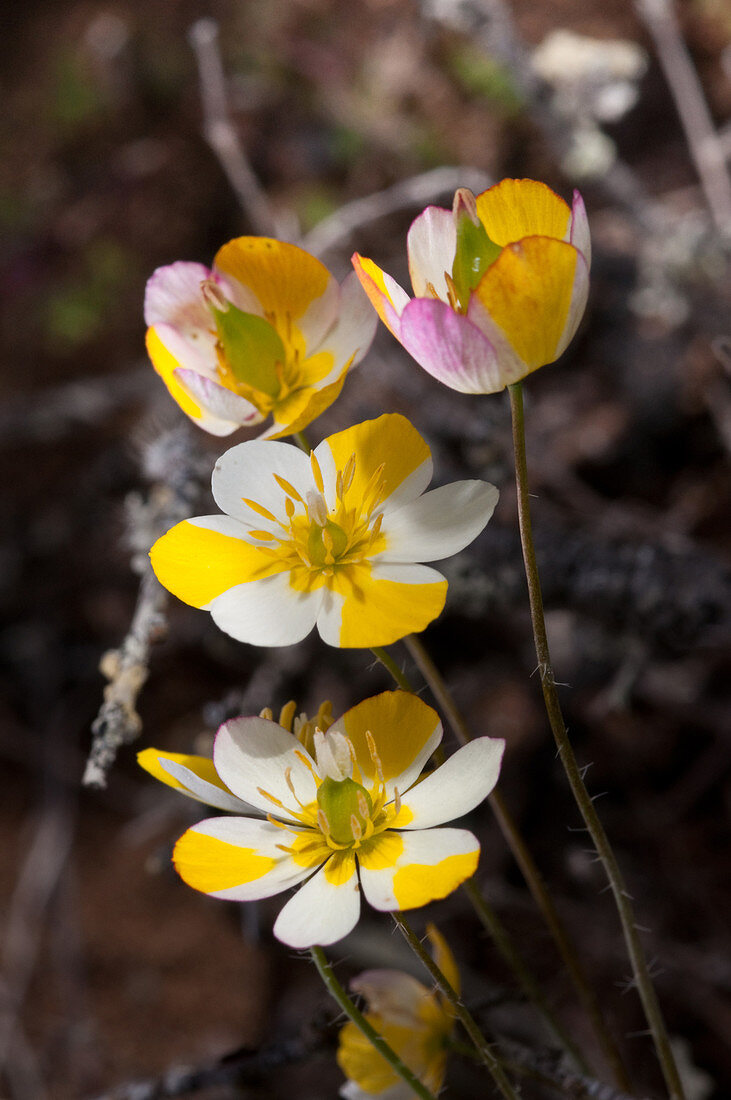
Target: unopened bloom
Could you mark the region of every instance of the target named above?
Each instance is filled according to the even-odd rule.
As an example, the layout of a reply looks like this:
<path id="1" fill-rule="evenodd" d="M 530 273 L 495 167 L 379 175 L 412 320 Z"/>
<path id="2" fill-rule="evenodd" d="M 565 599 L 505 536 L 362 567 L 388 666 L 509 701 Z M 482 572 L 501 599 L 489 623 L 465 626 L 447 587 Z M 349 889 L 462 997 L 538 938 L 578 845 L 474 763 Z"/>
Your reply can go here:
<path id="1" fill-rule="evenodd" d="M 423 630 L 443 609 L 448 584 L 440 572 L 419 563 L 449 557 L 472 541 L 491 517 L 498 495 L 495 487 L 480 481 L 461 481 L 424 493 L 433 473 L 429 448 L 407 419 L 397 414 L 388 414 L 328 437 L 308 457 L 295 445 L 274 441 L 247 441 L 229 450 L 217 462 L 212 478 L 213 498 L 226 515 L 203 516 L 181 522 L 155 543 L 151 551 L 152 564 L 161 583 L 186 603 L 209 611 L 219 627 L 238 640 L 262 646 L 288 645 L 302 640 L 316 624 L 321 636 L 330 646 L 369 647 L 390 644 L 409 633 Z"/>
<path id="2" fill-rule="evenodd" d="M 214 742 L 213 765 L 222 788 L 266 818 L 243 816 L 214 817 L 200 822 L 179 838 L 172 855 L 176 869 L 187 885 L 218 898 L 240 901 L 266 898 L 303 883 L 282 909 L 274 926 L 274 935 L 296 948 L 333 943 L 348 934 L 359 920 L 361 888 L 372 907 L 385 911 L 418 907 L 449 894 L 476 870 L 480 842 L 467 830 L 435 827 L 469 812 L 491 792 L 498 777 L 504 742 L 486 737 L 470 742 L 419 784 L 416 779 L 443 736 L 438 715 L 413 694 L 389 691 L 360 703 L 324 730 L 315 729 L 311 753 L 294 734 L 266 717 L 241 717 L 222 725 Z M 170 771 L 163 754 L 153 753 L 151 772 L 161 763 Z M 187 776 L 181 786 L 197 797 Z"/>
<path id="3" fill-rule="evenodd" d="M 153 364 L 182 410 L 208 432 L 222 437 L 245 425 L 257 425 L 271 415 L 274 423 L 263 435 L 271 438 L 302 430 L 337 398 L 349 368 L 363 358 L 372 340 L 376 323 L 356 279 L 349 275 L 340 287 L 321 262 L 297 246 L 264 237 L 240 237 L 219 249 L 212 270 L 198 263 L 179 262 L 157 269 L 147 283 L 145 298 L 148 351 Z"/>
<path id="4" fill-rule="evenodd" d="M 445 1075 L 449 1039 L 454 1027 L 454 1016 L 448 1003 L 438 992 L 428 989 L 413 977 L 400 971 L 380 969 L 363 972 L 350 982 L 350 988 L 366 1000 L 366 1018 L 413 1073 L 432 1093 L 438 1093 Z M 348 1021 L 340 1032 L 337 1062 L 349 1081 L 340 1089 L 340 1095 L 347 1100 L 412 1100 L 413 1093 L 353 1022 Z M 432 923 L 426 930 L 435 961 L 457 994 L 460 989 L 459 974 L 452 954 L 445 940 Z"/>
<path id="5" fill-rule="evenodd" d="M 453 210 L 428 206 L 409 228 L 407 247 L 414 299 L 370 260 L 355 254 L 353 260 L 356 272 L 383 322 L 424 369 L 451 388 L 466 393 L 494 393 L 559 357 L 576 331 L 587 301 L 590 258 L 590 238 L 583 199 L 575 190 L 572 208 L 542 182 L 506 179 L 476 197 L 465 189 L 456 192 Z"/>

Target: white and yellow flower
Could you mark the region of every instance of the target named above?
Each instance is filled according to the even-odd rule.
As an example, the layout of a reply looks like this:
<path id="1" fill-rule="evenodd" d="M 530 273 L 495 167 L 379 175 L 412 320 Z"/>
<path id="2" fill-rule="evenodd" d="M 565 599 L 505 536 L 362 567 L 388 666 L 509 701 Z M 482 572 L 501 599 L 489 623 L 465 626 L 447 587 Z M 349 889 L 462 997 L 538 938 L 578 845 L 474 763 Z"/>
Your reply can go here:
<path id="1" fill-rule="evenodd" d="M 389 691 L 360 703 L 331 724 L 327 732 L 316 729 L 312 754 L 294 734 L 266 717 L 233 718 L 221 727 L 214 742 L 213 761 L 217 781 L 209 773 L 204 795 L 195 758 L 187 758 L 186 770 L 171 768 L 172 757 L 150 749 L 140 762 L 155 775 L 160 767 L 184 790 L 196 798 L 227 794 L 236 802 L 222 807 L 236 812 L 242 801 L 264 817 L 236 816 L 210 818 L 192 827 L 177 842 L 172 859 L 179 874 L 193 888 L 222 899 L 245 901 L 269 897 L 303 883 L 280 911 L 273 932 L 283 942 L 297 948 L 334 943 L 349 933 L 358 921 L 361 889 L 372 907 L 384 911 L 415 908 L 446 896 L 477 869 L 480 842 L 467 830 L 437 827 L 474 809 L 496 784 L 505 742 L 485 736 L 461 748 L 433 773 L 417 784 L 420 773 L 442 738 L 442 726 L 436 713 L 413 694 Z"/>
<path id="2" fill-rule="evenodd" d="M 453 1031 L 455 1019 L 450 1006 L 442 996 L 406 973 L 392 970 L 381 969 L 364 972 L 351 981 L 350 988 L 366 1000 L 366 1018 L 421 1082 L 434 1094 L 438 1093 L 445 1076 L 449 1040 Z M 340 1032 L 337 1062 L 349 1081 L 339 1091 L 346 1100 L 413 1100 L 413 1093 L 353 1022 L 348 1021 Z M 460 992 L 460 979 L 454 958 L 445 940 L 433 924 L 428 924 L 427 934 L 435 961 L 456 992 Z"/>
<path id="3" fill-rule="evenodd" d="M 212 482 L 214 500 L 227 515 L 202 516 L 181 522 L 155 543 L 151 551 L 152 566 L 161 583 L 184 602 L 209 611 L 219 627 L 238 640 L 266 647 L 297 643 L 316 626 L 326 643 L 340 647 L 385 646 L 412 632 L 421 631 L 442 612 L 448 583 L 438 571 L 418 563 L 442 559 L 459 551 L 475 538 L 490 518 L 499 494 L 494 486 L 476 480 L 453 483 L 424 493 L 433 473 L 429 448 L 407 419 L 397 414 L 388 414 L 328 437 L 308 457 L 294 445 L 272 441 L 248 441 L 229 450 L 217 461 Z"/>
<path id="4" fill-rule="evenodd" d="M 585 207 L 577 190 L 571 207 L 547 186 L 534 180 L 506 179 L 476 197 L 464 188 L 456 193 L 453 210 L 428 206 L 410 227 L 407 245 L 413 299 L 372 261 L 356 253 L 352 260 L 363 286 L 383 322 L 424 369 L 451 388 L 466 393 L 495 393 L 561 356 L 576 331 L 586 305 L 589 281 L 590 239 Z"/>
<path id="5" fill-rule="evenodd" d="M 297 246 L 265 237 L 242 237 L 229 242 L 218 251 L 212 270 L 198 263 L 179 262 L 157 269 L 148 282 L 145 297 L 148 351 L 153 364 L 182 410 L 208 432 L 224 437 L 244 425 L 257 425 L 271 415 L 273 424 L 263 435 L 273 438 L 302 430 L 333 402 L 341 391 L 348 369 L 363 358 L 373 338 L 376 322 L 356 278 L 351 274 L 340 287 L 321 262 Z"/>

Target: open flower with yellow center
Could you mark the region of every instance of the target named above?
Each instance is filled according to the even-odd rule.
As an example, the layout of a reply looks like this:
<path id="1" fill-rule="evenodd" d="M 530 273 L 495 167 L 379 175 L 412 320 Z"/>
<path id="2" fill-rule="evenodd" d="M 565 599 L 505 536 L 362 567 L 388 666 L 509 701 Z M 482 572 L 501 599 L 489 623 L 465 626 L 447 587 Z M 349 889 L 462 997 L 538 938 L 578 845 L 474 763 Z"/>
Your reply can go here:
<path id="1" fill-rule="evenodd" d="M 268 718 L 243 716 L 222 725 L 214 742 L 213 765 L 220 789 L 266 817 L 216 816 L 190 828 L 175 845 L 173 860 L 178 873 L 191 887 L 219 898 L 240 901 L 266 898 L 303 883 L 278 915 L 273 932 L 282 941 L 296 948 L 331 944 L 348 934 L 358 921 L 361 889 L 373 907 L 386 911 L 418 907 L 447 895 L 476 870 L 480 842 L 466 830 L 435 827 L 469 812 L 490 793 L 498 779 L 504 741 L 484 737 L 468 743 L 419 784 L 419 774 L 441 740 L 442 728 L 437 714 L 413 694 L 388 692 L 361 702 L 324 730 L 315 729 L 311 753 L 296 735 Z M 149 757 L 141 761 L 154 775 L 160 766 L 196 798 L 200 789 L 191 790 L 190 776 L 170 769 L 170 757 L 148 749 Z"/>
<path id="2" fill-rule="evenodd" d="M 408 974 L 399 971 L 380 969 L 364 972 L 351 981 L 350 988 L 366 1000 L 366 1018 L 422 1083 L 433 1093 L 438 1093 L 445 1075 L 449 1040 L 454 1027 L 454 1015 L 445 999 Z M 414 1094 L 356 1026 L 349 1020 L 340 1032 L 337 1062 L 349 1081 L 340 1089 L 340 1095 L 347 1100 L 412 1100 Z M 427 932 L 435 962 L 458 994 L 460 989 L 459 975 L 454 958 L 445 940 L 433 924 L 428 924 Z"/>
<path id="3" fill-rule="evenodd" d="M 355 254 L 352 260 L 361 282 L 383 322 L 424 369 L 451 388 L 466 393 L 495 393 L 558 358 L 571 340 L 583 315 L 588 293 L 590 257 L 590 238 L 584 202 L 576 190 L 571 207 L 548 187 L 537 181 L 506 179 L 476 197 L 464 188 L 456 193 L 453 211 L 434 206 L 427 207 L 411 226 L 407 244 L 413 299 L 389 276 L 368 259 Z"/>
<path id="4" fill-rule="evenodd" d="M 439 572 L 420 563 L 450 557 L 474 539 L 490 518 L 499 494 L 494 486 L 476 480 L 453 483 L 424 493 L 433 473 L 429 448 L 407 419 L 397 414 L 388 414 L 328 437 L 308 457 L 295 445 L 274 441 L 251 440 L 229 450 L 218 460 L 212 478 L 213 498 L 226 515 L 203 516 L 181 522 L 155 543 L 151 551 L 152 566 L 162 584 L 186 603 L 209 611 L 220 628 L 239 640 L 264 647 L 297 643 L 316 626 L 326 643 L 340 647 L 378 647 L 425 628 L 443 609 L 448 584 Z"/>
<path id="5" fill-rule="evenodd" d="M 208 432 L 222 437 L 245 425 L 257 425 L 271 415 L 274 424 L 263 434 L 271 438 L 302 430 L 338 397 L 349 368 L 363 358 L 373 338 L 376 322 L 355 276 L 348 276 L 340 287 L 321 262 L 297 246 L 264 237 L 239 237 L 220 248 L 212 270 L 198 263 L 179 262 L 157 269 L 148 282 L 145 297 L 148 351 L 153 364 L 182 410 Z"/>

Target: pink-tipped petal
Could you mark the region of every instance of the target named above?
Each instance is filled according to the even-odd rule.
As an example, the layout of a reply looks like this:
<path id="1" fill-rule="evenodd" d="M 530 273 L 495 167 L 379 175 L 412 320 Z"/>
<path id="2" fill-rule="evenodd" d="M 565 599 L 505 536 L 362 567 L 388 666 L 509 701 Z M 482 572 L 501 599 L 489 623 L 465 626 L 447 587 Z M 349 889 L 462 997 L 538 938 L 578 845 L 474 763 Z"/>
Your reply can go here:
<path id="1" fill-rule="evenodd" d="M 569 230 L 566 239 L 580 251 L 585 259 L 588 271 L 591 264 L 591 241 L 587 214 L 583 198 L 578 190 L 574 190 L 573 195 L 572 211 L 569 224 Z"/>
<path id="2" fill-rule="evenodd" d="M 584 313 L 588 297 L 589 287 L 589 270 L 588 263 L 580 251 L 577 258 L 571 302 L 565 327 L 558 344 L 557 357 L 565 350 L 575 334 Z"/>
<path id="3" fill-rule="evenodd" d="M 211 328 L 212 318 L 200 289 L 203 280 L 217 279 L 213 272 L 202 264 L 183 261 L 158 268 L 147 282 L 144 303 L 144 314 L 146 325 L 171 324 L 184 333 L 194 330 Z"/>
<path id="4" fill-rule="evenodd" d="M 404 309 L 401 319 L 401 341 L 404 347 L 428 373 L 451 388 L 460 392 L 473 394 L 495 392 L 504 387 L 494 347 L 481 331 L 466 317 L 453 311 L 449 306 L 437 299 L 415 299 Z"/>

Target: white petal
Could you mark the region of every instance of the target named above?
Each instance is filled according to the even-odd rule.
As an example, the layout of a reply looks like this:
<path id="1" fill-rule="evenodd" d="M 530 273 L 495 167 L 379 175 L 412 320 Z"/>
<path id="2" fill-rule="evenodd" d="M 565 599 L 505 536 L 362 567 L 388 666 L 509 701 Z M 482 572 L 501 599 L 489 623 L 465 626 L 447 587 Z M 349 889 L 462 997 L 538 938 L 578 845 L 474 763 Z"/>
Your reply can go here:
<path id="1" fill-rule="evenodd" d="M 426 829 L 456 819 L 471 811 L 489 795 L 497 783 L 505 742 L 501 739 L 484 737 L 475 740 L 462 747 L 430 775 L 402 795 L 402 804 L 413 816 L 409 822 L 399 827 L 405 829 Z"/>
<path id="2" fill-rule="evenodd" d="M 316 799 L 317 785 L 312 772 L 302 758 L 310 758 L 295 736 L 272 721 L 258 717 L 238 717 L 221 725 L 215 740 L 213 756 L 216 772 L 233 793 L 263 813 L 270 813 L 284 820 L 295 820 L 285 807 L 298 811 L 297 803 L 287 782 L 288 774 L 299 802 L 307 804 Z M 285 810 L 263 795 L 264 790 L 284 805 Z"/>
<path id="3" fill-rule="evenodd" d="M 425 490 L 431 481 L 433 472 L 433 462 L 430 456 L 398 485 L 394 492 L 383 501 L 382 511 L 386 512 L 399 507 L 419 497 Z"/>
<path id="4" fill-rule="evenodd" d="M 379 556 L 383 560 L 395 562 L 433 561 L 449 557 L 467 546 L 482 530 L 492 515 L 499 496 L 498 490 L 491 484 L 476 480 L 452 483 L 433 490 L 394 511 L 389 510 L 384 517 L 382 531 L 387 541 L 386 547 Z"/>
<path id="5" fill-rule="evenodd" d="M 217 378 L 217 357 L 215 348 L 216 338 L 208 331 L 198 330 L 196 334 L 183 332 L 173 325 L 160 322 L 153 327 L 158 339 L 181 368 L 197 372 L 213 379 Z"/>
<path id="6" fill-rule="evenodd" d="M 329 352 L 335 357 L 332 372 L 317 386 L 320 388 L 334 380 L 351 360 L 353 366 L 362 359 L 368 350 L 374 337 L 378 321 L 378 317 L 365 293 L 354 270 L 344 280 L 340 289 L 340 301 L 338 318 L 330 330 L 324 337 L 320 346 L 315 350 Z"/>
<path id="7" fill-rule="evenodd" d="M 282 892 L 302 881 L 311 873 L 311 868 L 300 866 L 279 847 L 290 834 L 268 822 L 244 817 L 210 818 L 196 824 L 179 840 L 179 845 L 193 834 L 209 837 L 274 861 L 275 865 L 263 875 L 250 881 L 219 889 L 203 889 L 206 894 L 226 900 L 247 901 L 269 897 Z M 185 873 L 183 868 L 174 857 L 180 875 L 191 886 L 200 889 Z M 236 857 L 233 853 L 228 856 L 235 861 Z"/>
<path id="8" fill-rule="evenodd" d="M 346 1100 L 413 1100 L 414 1095 L 413 1090 L 405 1082 L 401 1081 L 376 1094 L 365 1091 L 353 1081 L 349 1081 L 339 1089 L 339 1096 Z"/>
<path id="9" fill-rule="evenodd" d="M 290 483 L 305 500 L 307 491 L 315 489 L 309 458 L 296 446 L 278 441 L 252 440 L 240 444 L 226 451 L 216 462 L 212 479 L 212 491 L 217 504 L 225 512 L 257 528 L 266 527 L 266 522 L 241 501 L 243 497 L 253 500 L 265 507 L 283 523 L 288 523 L 285 508 L 286 494 L 274 478 L 275 473 Z"/>
<path id="10" fill-rule="evenodd" d="M 296 325 L 304 336 L 308 355 L 319 347 L 326 333 L 331 329 L 337 318 L 340 304 L 340 287 L 335 279 L 329 274 L 328 282 L 322 295 L 312 301 L 303 315 L 296 321 Z"/>
<path id="11" fill-rule="evenodd" d="M 185 792 L 198 801 L 219 809 L 239 814 L 257 814 L 261 812 L 250 804 L 227 792 L 200 777 L 192 770 L 176 761 L 170 760 L 161 756 L 158 761 L 160 767 L 174 778 L 186 788 Z"/>
<path id="12" fill-rule="evenodd" d="M 340 647 L 339 639 L 342 627 L 342 611 L 345 598 L 340 594 L 327 589 L 323 589 L 323 599 L 317 617 L 317 626 L 320 636 L 325 643 L 334 647 Z"/>
<path id="13" fill-rule="evenodd" d="M 581 194 L 575 189 L 573 196 L 572 212 L 570 217 L 568 234 L 566 239 L 578 249 L 583 255 L 588 269 L 591 264 L 591 242 L 590 233 L 585 205 Z"/>
<path id="14" fill-rule="evenodd" d="M 407 239 L 409 269 L 415 297 L 431 297 L 427 282 L 432 285 L 441 300 L 448 301 L 448 290 L 444 272 L 451 274 L 456 250 L 456 231 L 451 210 L 430 205 L 412 222 Z"/>
<path id="15" fill-rule="evenodd" d="M 314 627 L 322 601 L 323 589 L 306 592 L 297 591 L 291 586 L 289 571 L 269 577 L 237 585 L 216 597 L 208 607 L 214 621 L 220 629 L 237 640 L 260 646 L 281 646 L 292 645 L 306 637 Z"/>
<path id="16" fill-rule="evenodd" d="M 338 941 L 348 934 L 357 923 L 360 910 L 360 896 L 356 869 L 344 884 L 334 885 L 326 879 L 325 868 L 321 868 L 315 875 L 304 884 L 282 909 L 274 925 L 273 932 L 279 940 L 293 947 L 302 949 L 315 945 L 325 946 Z"/>
<path id="17" fill-rule="evenodd" d="M 404 848 L 393 866 L 372 870 L 360 864 L 360 881 L 365 898 L 374 908 L 384 911 L 418 907 L 431 901 L 441 899 L 456 888 L 455 877 L 458 883 L 468 876 L 450 870 L 451 857 L 472 856 L 479 852 L 479 842 L 471 832 L 459 829 L 429 829 L 412 832 L 399 832 Z M 399 891 L 398 872 L 407 868 L 416 868 L 419 874 L 418 897 L 413 882 Z M 469 860 L 470 868 L 474 860 Z"/>
<path id="18" fill-rule="evenodd" d="M 180 368 L 173 372 L 176 379 L 188 392 L 195 401 L 215 418 L 229 422 L 232 430 L 239 426 L 247 424 L 253 425 L 262 421 L 263 417 L 257 408 L 243 397 L 233 392 L 210 378 L 194 370 Z"/>

